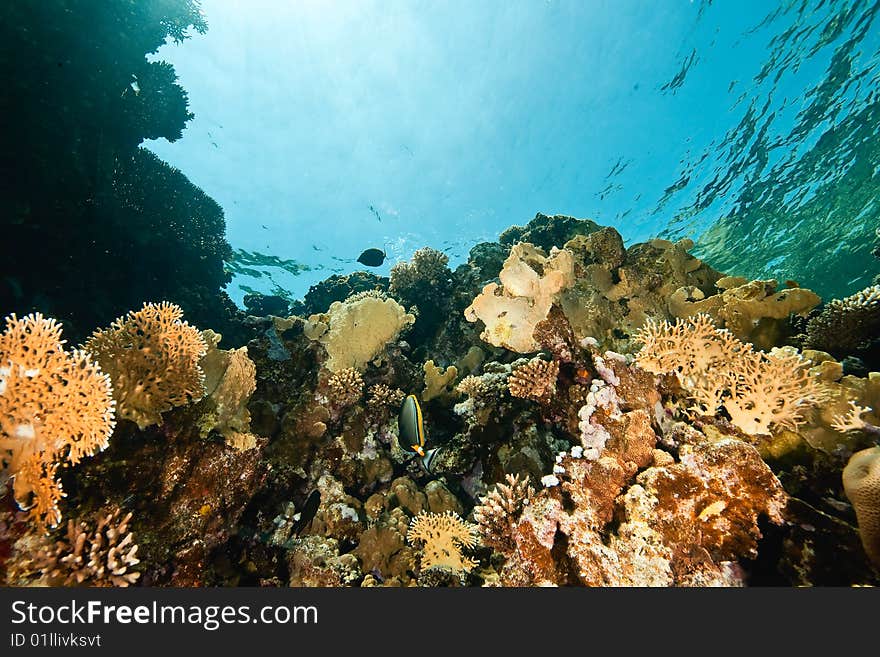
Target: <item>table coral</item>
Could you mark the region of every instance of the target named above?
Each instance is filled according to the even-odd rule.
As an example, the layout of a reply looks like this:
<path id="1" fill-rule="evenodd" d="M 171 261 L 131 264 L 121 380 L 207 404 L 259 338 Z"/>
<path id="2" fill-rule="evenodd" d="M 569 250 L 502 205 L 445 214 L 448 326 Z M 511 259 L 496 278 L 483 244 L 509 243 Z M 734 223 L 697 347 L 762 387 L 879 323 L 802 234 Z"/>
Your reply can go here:
<path id="1" fill-rule="evenodd" d="M 4 473 L 13 479 L 13 493 L 21 508 L 30 509 L 33 518 L 41 525 L 56 526 L 62 517 L 57 504 L 64 495 L 55 474 L 59 464 L 76 464 L 84 457 L 106 448 L 115 426 L 115 408 L 110 379 L 85 351 L 64 352 L 61 336 L 62 327 L 54 320 L 33 313 L 19 320 L 14 314 L 6 317 L 6 329 L 0 336 L 0 461 Z"/>
<path id="2" fill-rule="evenodd" d="M 178 306 L 167 302 L 157 303 L 145 303 L 143 308 L 116 319 L 109 328 L 95 331 L 85 344 L 85 348 L 111 377 L 119 417 L 136 422 L 141 429 L 162 422 L 161 413 L 200 399 L 204 394 L 204 374 L 198 361 L 206 354 L 207 346 L 200 332 L 183 320 L 183 310 Z"/>

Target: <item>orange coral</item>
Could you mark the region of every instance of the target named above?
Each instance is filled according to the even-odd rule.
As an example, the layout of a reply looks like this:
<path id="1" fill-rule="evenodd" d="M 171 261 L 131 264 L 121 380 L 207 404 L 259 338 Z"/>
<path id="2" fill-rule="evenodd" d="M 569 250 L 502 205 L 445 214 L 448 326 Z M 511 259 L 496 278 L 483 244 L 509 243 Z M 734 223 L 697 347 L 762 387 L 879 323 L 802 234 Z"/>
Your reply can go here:
<path id="1" fill-rule="evenodd" d="M 802 421 L 808 408 L 824 399 L 825 391 L 807 372 L 807 363 L 796 354 L 768 354 L 754 351 L 751 345 L 740 341 L 727 331 L 715 328 L 708 316 L 702 314 L 685 320 L 679 319 L 675 324 L 648 322 L 636 335 L 644 345 L 635 358 L 639 367 L 655 374 L 671 373 L 676 375 L 695 403 L 692 411 L 712 415 L 722 407 L 729 413 L 733 423 L 746 433 L 752 435 L 770 435 L 771 431 L 786 428 L 793 430 Z"/>
<path id="2" fill-rule="evenodd" d="M 64 494 L 54 474 L 60 462 L 75 464 L 82 458 L 104 449 L 115 426 L 113 401 L 110 380 L 88 354 L 82 351 L 64 352 L 60 324 L 37 313 L 18 319 L 14 314 L 6 318 L 6 330 L 0 337 L 0 463 L 13 479 L 13 493 L 21 508 L 29 509 L 39 524 L 57 525 L 62 517 L 57 504 Z"/>
<path id="3" fill-rule="evenodd" d="M 145 303 L 141 310 L 130 312 L 114 321 L 110 328 L 95 332 L 85 346 L 111 378 L 119 416 L 136 422 L 141 429 L 152 424 L 161 423 L 161 413 L 175 407 L 200 399 L 204 394 L 204 374 L 198 362 L 206 352 L 207 345 L 198 330 L 184 321 L 182 309 L 174 304 L 163 302 L 159 304 Z"/>

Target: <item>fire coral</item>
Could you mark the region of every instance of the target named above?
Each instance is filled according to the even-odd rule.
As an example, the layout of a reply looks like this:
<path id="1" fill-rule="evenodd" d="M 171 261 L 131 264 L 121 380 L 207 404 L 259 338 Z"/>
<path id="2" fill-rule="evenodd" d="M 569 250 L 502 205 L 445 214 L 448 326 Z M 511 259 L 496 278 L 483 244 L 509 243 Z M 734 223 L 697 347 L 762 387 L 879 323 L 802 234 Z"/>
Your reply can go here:
<path id="1" fill-rule="evenodd" d="M 13 314 L 6 318 L 6 330 L 0 337 L 0 462 L 4 473 L 12 478 L 14 498 L 23 509 L 30 509 L 32 517 L 42 526 L 55 526 L 62 520 L 58 502 L 64 494 L 54 474 L 60 462 L 75 464 L 83 457 L 104 449 L 115 426 L 115 407 L 109 378 L 85 351 L 64 352 L 60 324 L 37 313 L 19 319 Z"/>

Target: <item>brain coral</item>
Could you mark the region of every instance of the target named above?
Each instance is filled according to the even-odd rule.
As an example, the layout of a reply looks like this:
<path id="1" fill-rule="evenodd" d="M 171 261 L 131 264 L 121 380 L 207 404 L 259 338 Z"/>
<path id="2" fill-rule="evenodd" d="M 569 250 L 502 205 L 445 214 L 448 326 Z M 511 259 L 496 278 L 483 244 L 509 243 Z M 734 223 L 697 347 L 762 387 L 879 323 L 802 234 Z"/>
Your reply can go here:
<path id="1" fill-rule="evenodd" d="M 130 312 L 114 321 L 110 328 L 97 331 L 90 337 L 85 346 L 111 378 L 119 416 L 136 422 L 141 429 L 149 425 L 161 423 L 161 413 L 199 399 L 204 395 L 204 375 L 199 362 L 206 352 L 207 345 L 199 331 L 182 319 L 183 313 L 181 308 L 166 301 L 159 304 L 145 303 L 141 310 Z"/>
<path id="2" fill-rule="evenodd" d="M 89 354 L 81 351 L 64 352 L 60 324 L 37 313 L 19 320 L 14 314 L 6 318 L 6 330 L 0 337 L 0 464 L 13 480 L 13 494 L 22 508 L 29 508 L 39 524 L 57 525 L 61 518 L 57 503 L 63 495 L 60 484 L 54 477 L 59 462 L 77 463 L 82 457 L 104 449 L 115 426 L 114 409 L 110 380 L 90 358 Z"/>
<path id="3" fill-rule="evenodd" d="M 332 373 L 348 368 L 353 368 L 360 371 L 383 350 L 386 344 L 397 337 L 400 332 L 415 321 L 414 316 L 406 312 L 395 300 L 367 296 L 332 303 L 327 313 L 310 316 L 304 330 L 308 338 L 323 343 L 329 357 L 324 366 Z"/>
<path id="4" fill-rule="evenodd" d="M 844 489 L 856 512 L 861 539 L 866 552 L 874 564 L 880 569 L 880 445 L 853 454 L 843 472 Z"/>

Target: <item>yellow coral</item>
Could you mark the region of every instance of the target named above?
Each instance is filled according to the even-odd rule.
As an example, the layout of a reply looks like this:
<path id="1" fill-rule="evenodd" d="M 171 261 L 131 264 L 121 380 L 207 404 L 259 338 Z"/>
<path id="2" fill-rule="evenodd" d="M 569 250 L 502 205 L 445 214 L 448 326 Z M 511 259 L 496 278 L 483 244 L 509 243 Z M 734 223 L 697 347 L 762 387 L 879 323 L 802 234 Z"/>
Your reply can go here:
<path id="1" fill-rule="evenodd" d="M 413 324 L 416 317 L 405 312 L 404 308 L 392 299 L 383 299 L 369 296 L 332 303 L 327 313 L 310 316 L 304 328 L 304 333 L 308 338 L 323 343 L 329 357 L 324 366 L 331 372 L 337 372 L 350 367 L 362 372 L 368 363 L 380 354 L 387 343 L 396 338 L 403 329 Z"/>
<path id="2" fill-rule="evenodd" d="M 204 375 L 199 362 L 206 352 L 206 343 L 198 330 L 184 321 L 182 308 L 163 301 L 159 304 L 145 303 L 141 310 L 130 312 L 114 321 L 110 328 L 96 331 L 87 342 L 85 346 L 111 378 L 119 416 L 136 422 L 141 429 L 149 425 L 161 423 L 161 413 L 175 407 L 200 399 L 204 394 Z"/>
<path id="3" fill-rule="evenodd" d="M 571 252 L 553 248 L 548 256 L 540 249 L 528 243 L 520 243 L 513 246 L 499 277 L 502 284 L 488 283 L 463 313 L 470 323 L 481 319 L 486 326 L 480 337 L 491 344 L 521 353 L 536 352 L 540 348 L 533 336 L 535 326 L 546 318 L 559 292 L 574 284 L 574 263 Z"/>
<path id="4" fill-rule="evenodd" d="M 715 328 L 708 316 L 701 314 L 686 320 L 677 320 L 675 324 L 648 322 L 636 335 L 644 345 L 636 357 L 636 363 L 642 368 L 655 374 L 674 373 L 697 405 L 691 410 L 712 415 L 723 406 L 734 424 L 749 435 L 770 435 L 772 430 L 793 429 L 802 422 L 809 407 L 824 399 L 826 393 L 808 372 L 807 363 L 796 354 L 766 354 L 755 351 L 725 330 Z"/>
<path id="5" fill-rule="evenodd" d="M 206 437 L 210 431 L 215 430 L 226 438 L 228 444 L 239 446 L 245 444 L 252 444 L 255 440 L 253 436 L 248 437 L 250 429 L 250 414 L 246 406 L 256 388 L 256 368 L 245 347 L 229 350 L 218 349 L 217 346 L 222 336 L 209 330 L 201 333 L 209 347 L 208 351 L 199 364 L 205 374 L 205 396 L 202 402 L 205 412 L 198 421 L 201 436 Z"/>
<path id="6" fill-rule="evenodd" d="M 345 368 L 333 374 L 328 381 L 328 386 L 333 395 L 331 402 L 336 406 L 343 407 L 356 403 L 361 397 L 363 393 L 363 380 L 359 372 L 353 368 Z"/>
<path id="7" fill-rule="evenodd" d="M 450 511 L 440 514 L 431 513 L 422 511 L 412 519 L 407 535 L 407 540 L 412 544 L 419 542 L 424 543 L 421 561 L 422 570 L 435 569 L 446 569 L 460 574 L 471 571 L 478 563 L 462 554 L 462 548 L 472 548 L 476 545 L 475 528 L 461 519 L 458 515 Z"/>
<path id="8" fill-rule="evenodd" d="M 39 524 L 57 525 L 61 518 L 58 502 L 64 493 L 54 475 L 59 463 L 76 464 L 83 457 L 104 449 L 115 426 L 114 409 L 110 380 L 88 354 L 82 351 L 64 352 L 60 324 L 35 313 L 19 320 L 14 314 L 6 318 L 6 330 L 0 337 L 0 464 L 13 480 L 13 493 L 20 506 L 29 510 Z"/>
<path id="9" fill-rule="evenodd" d="M 423 401 L 428 401 L 440 396 L 448 395 L 453 385 L 458 374 L 458 369 L 454 366 L 448 366 L 445 371 L 436 365 L 432 359 L 425 362 L 423 367 L 425 388 L 421 395 Z"/>

